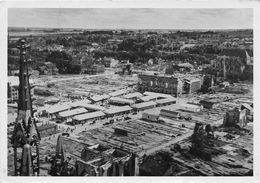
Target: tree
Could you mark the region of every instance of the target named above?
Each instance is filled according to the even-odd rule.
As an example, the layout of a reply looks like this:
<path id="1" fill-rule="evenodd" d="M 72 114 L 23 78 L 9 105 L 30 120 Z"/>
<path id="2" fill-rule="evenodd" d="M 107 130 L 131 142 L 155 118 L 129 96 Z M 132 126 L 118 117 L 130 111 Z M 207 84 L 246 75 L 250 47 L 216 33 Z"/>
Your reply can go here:
<path id="1" fill-rule="evenodd" d="M 71 71 L 72 66 L 71 63 L 72 59 L 71 55 L 70 55 L 63 51 L 62 52 L 58 51 L 54 51 L 52 52 L 47 56 L 46 61 L 49 61 L 55 63 L 59 71 L 59 73 L 66 74 L 72 72 L 72 70 L 75 71 L 72 69 Z"/>

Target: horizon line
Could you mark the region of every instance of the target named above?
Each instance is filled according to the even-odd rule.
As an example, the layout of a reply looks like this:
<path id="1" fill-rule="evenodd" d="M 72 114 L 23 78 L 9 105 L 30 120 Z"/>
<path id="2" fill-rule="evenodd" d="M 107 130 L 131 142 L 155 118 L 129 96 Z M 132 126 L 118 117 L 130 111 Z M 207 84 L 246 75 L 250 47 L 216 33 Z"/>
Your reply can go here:
<path id="1" fill-rule="evenodd" d="M 29 27 L 13 26 L 8 26 L 8 30 L 10 28 L 28 28 L 45 29 L 75 29 L 92 30 L 252 30 L 255 28 L 138 28 L 140 29 L 136 28 L 90 28 L 72 27 L 33 27 L 27 26 Z"/>

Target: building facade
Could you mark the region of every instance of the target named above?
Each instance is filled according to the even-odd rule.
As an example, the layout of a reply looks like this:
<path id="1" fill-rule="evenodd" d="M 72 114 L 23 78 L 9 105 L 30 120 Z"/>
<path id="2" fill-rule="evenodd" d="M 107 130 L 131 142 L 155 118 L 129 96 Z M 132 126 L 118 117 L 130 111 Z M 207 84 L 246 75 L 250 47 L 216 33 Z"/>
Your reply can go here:
<path id="1" fill-rule="evenodd" d="M 179 78 L 171 76 L 167 76 L 151 75 L 140 74 L 139 76 L 138 89 L 141 92 L 150 91 L 154 92 L 163 93 L 169 94 L 177 96 L 177 95 L 182 94 L 183 82 Z"/>
<path id="2" fill-rule="evenodd" d="M 15 76 L 9 76 L 8 79 L 7 87 L 8 89 L 8 103 L 13 103 L 17 101 L 19 96 L 18 97 L 19 83 L 19 78 Z M 35 88 L 31 87 L 31 96 L 35 95 L 34 94 L 34 89 Z M 31 80 L 29 80 L 30 84 L 33 84 L 33 81 Z"/>

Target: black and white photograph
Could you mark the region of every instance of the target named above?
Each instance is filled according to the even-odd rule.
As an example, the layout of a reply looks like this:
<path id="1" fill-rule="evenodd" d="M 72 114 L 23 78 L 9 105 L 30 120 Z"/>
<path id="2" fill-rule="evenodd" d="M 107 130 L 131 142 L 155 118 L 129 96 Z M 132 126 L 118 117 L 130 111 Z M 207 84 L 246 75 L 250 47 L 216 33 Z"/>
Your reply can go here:
<path id="1" fill-rule="evenodd" d="M 24 176 L 50 177 L 55 176 L 83 177 L 130 176 L 204 177 L 209 176 L 254 176 L 254 122 L 254 61 L 254 8 L 240 7 L 230 8 L 126 8 L 50 8 L 46 7 L 28 8 L 11 8 L 7 8 L 7 79 L 5 83 L 7 92 L 7 121 L 2 121 L 2 125 L 7 125 L 6 137 L 7 147 L 7 177 Z"/>

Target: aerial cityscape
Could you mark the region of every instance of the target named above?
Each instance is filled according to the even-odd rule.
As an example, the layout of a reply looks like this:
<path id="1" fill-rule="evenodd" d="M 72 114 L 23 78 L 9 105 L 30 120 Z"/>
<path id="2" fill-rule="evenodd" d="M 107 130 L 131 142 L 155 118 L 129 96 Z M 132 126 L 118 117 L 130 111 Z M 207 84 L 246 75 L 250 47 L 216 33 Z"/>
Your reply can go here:
<path id="1" fill-rule="evenodd" d="M 135 10 L 125 9 L 125 15 L 117 16 L 117 9 L 104 10 L 103 20 L 100 9 L 90 9 L 72 10 L 68 9 L 38 10 L 15 9 L 9 11 L 8 44 L 8 120 L 7 124 L 8 156 L 8 176 L 253 176 L 253 119 L 254 114 L 253 95 L 253 46 L 252 9 L 218 9 L 176 10 L 166 9 L 162 18 L 163 10 L 153 9 L 140 9 L 135 12 L 142 20 L 128 18 Z M 165 17 L 173 17 L 177 14 L 182 21 L 175 19 L 170 23 L 166 20 L 153 27 L 152 17 L 156 16 L 159 21 Z M 98 17 L 94 20 L 86 20 L 88 26 L 82 23 L 88 18 L 87 10 Z M 241 17 L 239 21 L 232 20 L 238 13 Z M 193 18 L 186 21 L 184 17 L 190 16 L 192 11 Z M 75 23 L 77 15 L 81 26 Z M 204 21 L 199 20 L 196 15 L 201 15 Z M 175 29 L 167 26 L 176 23 Z M 200 23 L 204 25 L 200 28 L 196 25 Z M 219 19 L 224 20 L 218 25 Z"/>

